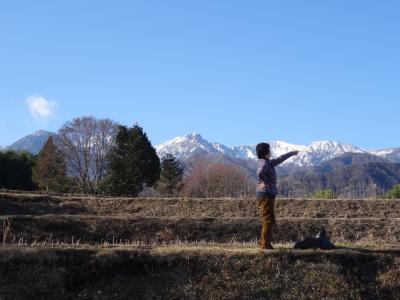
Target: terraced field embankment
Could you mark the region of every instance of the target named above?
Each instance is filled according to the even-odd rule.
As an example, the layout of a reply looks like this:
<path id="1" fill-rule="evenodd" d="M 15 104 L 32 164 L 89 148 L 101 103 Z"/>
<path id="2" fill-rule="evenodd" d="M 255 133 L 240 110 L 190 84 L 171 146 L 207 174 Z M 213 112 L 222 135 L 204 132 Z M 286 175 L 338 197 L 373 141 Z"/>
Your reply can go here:
<path id="1" fill-rule="evenodd" d="M 258 214 L 254 199 L 180 199 L 123 198 L 78 197 L 70 196 L 50 196 L 24 193 L 20 194 L 14 193 L 0 193 L 0 215 L 40 215 L 47 214 L 70 215 L 101 215 L 126 216 L 200 218 L 257 218 Z M 400 218 L 400 200 L 386 200 L 380 199 L 358 200 L 339 199 L 333 200 L 295 199 L 277 199 L 276 204 L 276 215 L 281 218 Z"/>
<path id="2" fill-rule="evenodd" d="M 0 196 L 0 243 L 0 299 L 266 299 L 270 298 L 299 299 L 397 299 L 400 292 L 400 200 L 333 200 L 277 199 L 276 204 L 278 223 L 274 235 L 276 249 L 260 256 L 256 245 L 260 227 L 254 199 L 140 199 L 57 196 L 2 192 Z M 291 250 L 294 241 L 317 233 L 324 226 L 333 242 L 340 246 L 337 251 Z"/>
<path id="3" fill-rule="evenodd" d="M 170 218 L 138 217 L 95 216 L 79 215 L 69 216 L 61 215 L 44 215 L 40 216 L 0 216 L 0 223 L 7 218 L 11 219 L 11 230 L 8 239 L 16 242 L 22 238 L 29 243 L 48 240 L 68 243 L 73 240 L 91 244 L 110 242 L 128 243 L 137 242 L 144 244 L 175 243 L 180 242 L 197 242 L 202 241 L 218 243 L 245 242 L 255 242 L 259 235 L 260 225 L 258 219 L 220 218 Z M 353 219 L 308 219 L 287 218 L 278 220 L 278 225 L 274 230 L 274 242 L 281 243 L 291 243 L 308 236 L 315 235 L 323 227 L 327 230 L 332 240 L 337 243 L 400 244 L 400 219 L 373 219 L 369 218 Z"/>
<path id="4" fill-rule="evenodd" d="M 240 242 L 254 242 L 258 237 L 260 225 L 254 199 L 144 199 L 72 197 L 56 197 L 36 195 L 1 193 L 0 198 L 0 220 L 8 218 L 12 220 L 11 238 L 15 241 L 23 238 L 29 241 L 52 239 L 58 241 L 79 240 L 83 243 L 101 243 L 105 241 L 116 240 L 127 242 L 137 241 L 144 243 L 174 243 L 178 241 L 196 242 L 201 241 L 224 243 L 235 241 Z M 325 228 L 334 242 L 347 243 L 363 242 L 377 244 L 400 244 L 400 200 L 319 200 L 297 199 L 277 199 L 276 210 L 279 225 L 275 228 L 274 241 L 281 243 L 289 243 L 317 233 L 321 228 Z"/>
<path id="5" fill-rule="evenodd" d="M 70 249 L 10 248 L 0 249 L 0 298 L 5 299 L 243 299 L 397 299 L 400 292 L 400 251 L 353 251 L 349 250 L 329 251 L 305 251 L 281 250 L 262 256 L 251 249 L 232 249 L 227 246 L 223 249 L 198 247 L 167 247 L 143 249 L 90 249 L 80 248 Z"/>

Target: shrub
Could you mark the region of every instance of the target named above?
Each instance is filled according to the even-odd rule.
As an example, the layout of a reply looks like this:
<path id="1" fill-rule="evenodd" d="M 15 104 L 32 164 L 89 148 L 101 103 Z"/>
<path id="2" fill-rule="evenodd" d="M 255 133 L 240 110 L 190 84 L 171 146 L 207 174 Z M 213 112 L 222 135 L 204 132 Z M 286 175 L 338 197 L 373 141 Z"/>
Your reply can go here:
<path id="1" fill-rule="evenodd" d="M 334 199 L 337 197 L 332 189 L 317 189 L 311 196 L 311 198 L 316 199 Z"/>
<path id="2" fill-rule="evenodd" d="M 394 186 L 389 190 L 384 194 L 384 198 L 389 199 L 400 199 L 400 184 L 398 184 Z"/>

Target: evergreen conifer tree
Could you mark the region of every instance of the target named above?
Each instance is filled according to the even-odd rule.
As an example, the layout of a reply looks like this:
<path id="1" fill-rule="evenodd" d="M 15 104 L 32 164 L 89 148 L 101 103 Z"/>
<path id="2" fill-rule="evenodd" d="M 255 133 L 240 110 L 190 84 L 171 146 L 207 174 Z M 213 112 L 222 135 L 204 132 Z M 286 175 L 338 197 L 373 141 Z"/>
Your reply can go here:
<path id="1" fill-rule="evenodd" d="M 35 188 L 34 182 L 32 180 L 32 168 L 35 163 L 35 158 L 30 154 L 26 152 L 20 152 L 8 151 L 6 152 L 0 152 L 0 188 L 10 189 L 17 190 L 34 190 Z"/>
<path id="2" fill-rule="evenodd" d="M 130 196 L 137 197 L 145 185 L 149 187 L 153 186 L 158 180 L 160 176 L 160 160 L 157 155 L 156 151 L 152 146 L 147 136 L 139 125 L 135 124 L 131 129 L 125 126 L 119 126 L 116 140 L 116 144 L 110 151 L 108 157 L 108 176 L 105 185 L 106 192 L 112 195 L 121 196 Z"/>
<path id="3" fill-rule="evenodd" d="M 58 150 L 54 142 L 53 137 L 50 136 L 39 154 L 38 159 L 33 171 L 35 183 L 42 189 L 54 191 L 61 191 L 65 189 L 65 185 L 67 181 L 67 177 L 66 164 L 65 158 L 62 152 Z"/>
<path id="4" fill-rule="evenodd" d="M 172 196 L 176 194 L 180 190 L 183 177 L 183 169 L 179 161 L 171 154 L 167 154 L 162 160 L 161 166 L 161 170 L 160 179 L 158 183 L 158 190 L 162 196 Z"/>

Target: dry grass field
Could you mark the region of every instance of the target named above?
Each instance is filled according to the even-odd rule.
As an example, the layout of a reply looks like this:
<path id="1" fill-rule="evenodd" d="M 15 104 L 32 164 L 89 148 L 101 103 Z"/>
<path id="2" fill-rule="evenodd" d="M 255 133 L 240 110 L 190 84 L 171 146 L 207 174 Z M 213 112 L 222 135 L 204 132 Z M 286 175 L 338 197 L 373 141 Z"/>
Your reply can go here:
<path id="1" fill-rule="evenodd" d="M 276 249 L 260 256 L 257 250 L 257 242 L 260 226 L 254 199 L 138 199 L 83 197 L 63 195 L 44 195 L 3 191 L 0 196 L 0 299 L 225 299 L 262 299 L 273 298 L 296 299 L 322 298 L 337 299 L 396 299 L 400 292 L 400 200 L 339 200 L 278 199 L 276 203 L 278 225 L 274 233 Z M 295 241 L 316 233 L 324 226 L 332 240 L 339 248 L 333 251 L 291 249 Z"/>

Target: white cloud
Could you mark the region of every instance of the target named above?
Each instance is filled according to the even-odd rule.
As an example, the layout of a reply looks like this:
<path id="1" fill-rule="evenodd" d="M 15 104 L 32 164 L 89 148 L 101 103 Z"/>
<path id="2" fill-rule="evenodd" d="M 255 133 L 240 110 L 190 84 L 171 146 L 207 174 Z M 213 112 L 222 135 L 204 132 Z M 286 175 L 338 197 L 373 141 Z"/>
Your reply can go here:
<path id="1" fill-rule="evenodd" d="M 26 100 L 26 104 L 29 111 L 32 116 L 37 120 L 46 120 L 55 116 L 56 103 L 57 102 L 48 100 L 42 96 L 38 96 L 34 95 L 35 96 L 29 96 Z"/>

